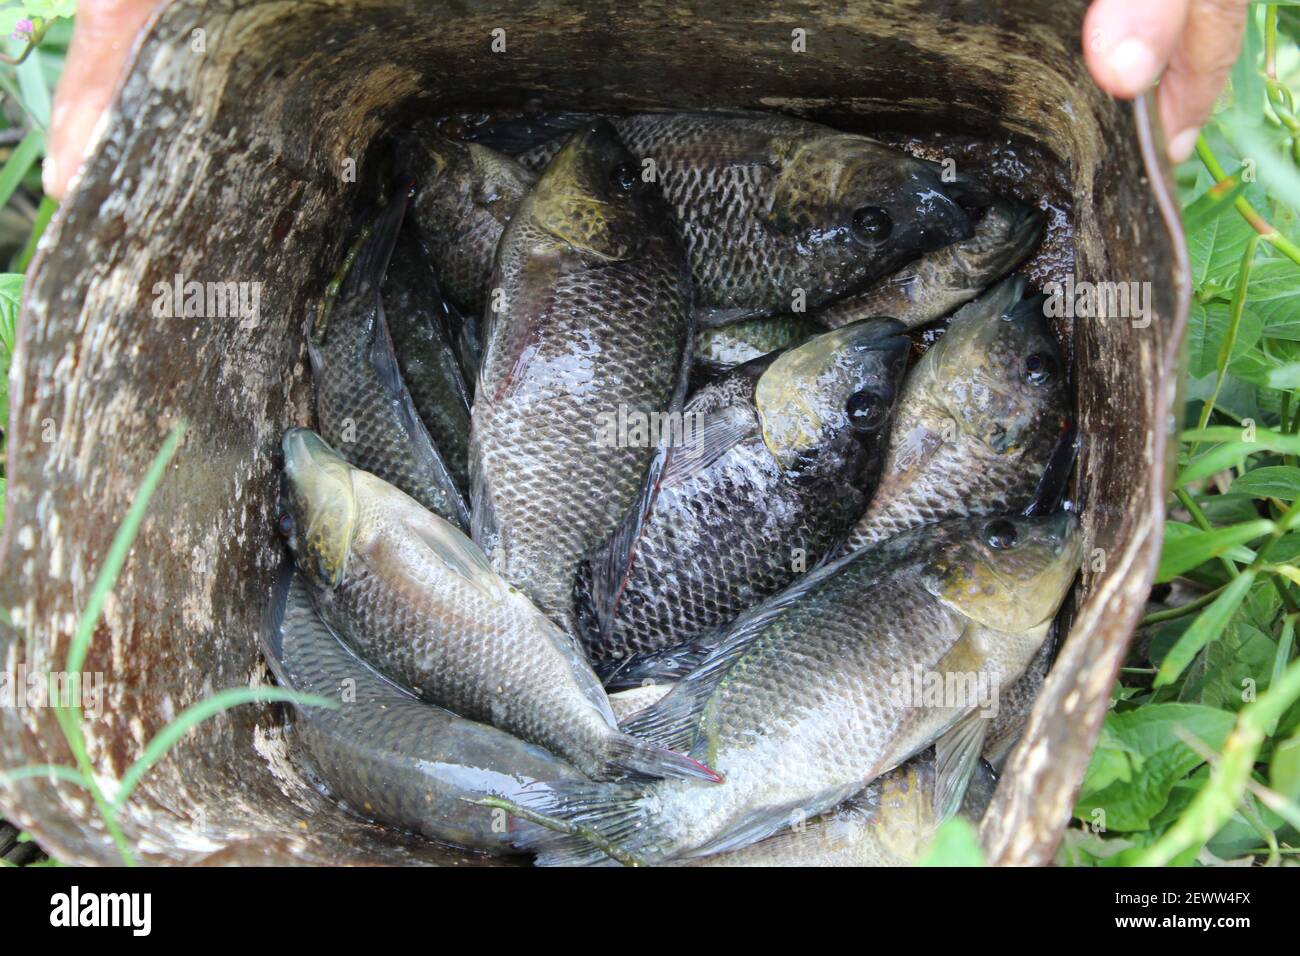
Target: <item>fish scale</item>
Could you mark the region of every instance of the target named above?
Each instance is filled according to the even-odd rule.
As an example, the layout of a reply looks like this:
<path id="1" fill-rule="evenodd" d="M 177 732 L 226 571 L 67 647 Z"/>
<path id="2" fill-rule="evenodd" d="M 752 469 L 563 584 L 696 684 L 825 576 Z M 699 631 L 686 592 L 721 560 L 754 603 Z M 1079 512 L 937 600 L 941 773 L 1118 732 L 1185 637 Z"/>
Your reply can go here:
<path id="1" fill-rule="evenodd" d="M 558 237 L 545 227 L 547 215 L 563 220 L 553 227 L 579 235 L 602 224 L 589 219 L 588 196 L 571 199 L 573 166 L 595 160 L 584 153 L 608 152 L 606 163 L 628 158 L 612 132 L 589 134 L 599 141 L 575 140 L 562 168 L 545 173 L 508 226 L 500 247 L 493 286 L 501 290 L 506 308 L 499 314 L 488 313 L 487 343 L 472 415 L 473 533 L 498 571 L 524 590 L 563 629 L 573 631 L 573 588 L 579 560 L 609 535 L 635 499 L 655 448 L 610 445 L 605 423 L 621 409 L 645 413 L 670 411 L 678 397 L 692 332 L 688 283 L 681 252 L 660 202 L 649 197 L 599 208 L 636 247 L 628 255 L 611 260 Z"/>
<path id="2" fill-rule="evenodd" d="M 489 810 L 471 802 L 488 796 L 517 798 L 524 788 L 544 780 L 579 779 L 581 775 L 544 750 L 487 725 L 467 720 L 439 707 L 421 701 L 383 677 L 349 651 L 318 617 L 300 573 L 294 575 L 286 593 L 283 620 L 264 637 L 268 660 L 281 686 L 302 693 L 324 696 L 342 706 L 298 708 L 294 726 L 312 762 L 331 791 L 361 814 L 435 839 L 493 852 L 509 852 L 510 839 Z"/>
<path id="3" fill-rule="evenodd" d="M 972 224 L 930 166 L 864 137 L 847 135 L 815 123 L 775 114 L 730 111 L 718 113 L 650 113 L 608 118 L 637 160 L 653 159 L 659 188 L 677 220 L 696 292 L 696 305 L 704 312 L 724 316 L 767 313 L 789 309 L 796 290 L 803 290 L 809 309 L 856 291 L 919 255 L 972 235 Z M 847 237 L 854 211 L 867 206 L 889 208 L 894 226 L 886 239 L 866 247 L 853 245 Z M 517 156 L 523 166 L 539 170 L 555 153 L 557 142 L 541 144 Z M 775 211 L 803 217 L 798 226 L 785 232 L 766 218 Z M 806 146 L 813 154 L 799 170 L 791 171 Z M 829 197 L 818 191 L 831 184 Z"/>
<path id="4" fill-rule="evenodd" d="M 661 743 L 685 748 L 722 774 L 724 782 L 713 787 L 668 780 L 646 785 L 561 785 L 526 802 L 544 817 L 589 825 L 605 839 L 644 862 L 657 863 L 732 850 L 761 840 L 789 822 L 825 812 L 932 743 L 943 744 L 958 725 L 978 728 L 951 741 L 943 791 L 960 796 L 987 724 L 977 719 L 977 699 L 900 700 L 900 676 L 972 674 L 988 688 L 1006 687 L 1021 674 L 1041 643 L 1080 563 L 1078 519 L 1065 513 L 1044 518 L 957 519 L 917 530 L 878 549 L 861 550 L 825 566 L 738 619 L 708 658 L 660 701 L 624 720 L 624 729 Z M 541 863 L 600 862 L 601 854 L 573 837 L 531 833 L 523 838 L 539 851 Z"/>
<path id="5" fill-rule="evenodd" d="M 695 441 L 711 445 L 711 460 L 676 455 L 654 478 L 658 486 L 650 511 L 632 514 L 610 547 L 593 558 L 580 600 L 585 647 L 602 672 L 635 655 L 678 645 L 717 629 L 784 586 L 835 549 L 868 501 L 880 465 L 909 346 L 899 324 L 885 319 L 826 333 L 795 349 L 736 369 L 698 391 L 684 407 L 688 422 L 701 422 Z M 845 410 L 852 398 L 869 401 L 879 416 L 873 429 L 856 432 Z M 797 425 L 787 437 L 765 436 L 765 424 Z M 629 674 L 618 681 L 634 681 L 648 675 Z"/>

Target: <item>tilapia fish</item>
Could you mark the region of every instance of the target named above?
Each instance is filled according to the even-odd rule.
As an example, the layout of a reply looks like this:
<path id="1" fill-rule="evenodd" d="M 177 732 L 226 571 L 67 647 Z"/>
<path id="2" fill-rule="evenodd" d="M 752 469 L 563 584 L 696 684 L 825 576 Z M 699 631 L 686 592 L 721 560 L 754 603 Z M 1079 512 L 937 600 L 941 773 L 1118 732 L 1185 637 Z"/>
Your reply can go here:
<path id="1" fill-rule="evenodd" d="M 885 867 L 908 866 L 917 862 L 928 848 L 941 821 L 933 806 L 938 776 L 934 751 L 929 750 L 876 780 L 837 807 L 812 819 L 791 821 L 789 826 L 760 842 L 735 851 L 689 860 L 685 866 L 757 867 L 766 866 Z M 976 768 L 958 813 L 977 825 L 989 803 L 996 781 L 983 763 Z"/>
<path id="2" fill-rule="evenodd" d="M 780 589 L 836 548 L 868 502 L 881 462 L 910 347 L 901 325 L 891 319 L 849 325 L 770 358 L 743 365 L 697 392 L 686 405 L 684 422 L 693 429 L 682 446 L 663 450 L 667 465 L 652 470 L 653 487 L 642 489 L 649 508 L 633 510 L 610 543 L 589 561 L 589 587 L 580 597 L 582 637 L 599 673 L 615 668 L 631 653 L 658 650 L 715 629 Z"/>
<path id="3" fill-rule="evenodd" d="M 825 326 L 832 328 L 867 317 L 888 316 L 902 321 L 910 330 L 937 319 L 968 302 L 1030 255 L 1042 240 L 1046 220 L 1039 210 L 1014 200 L 989 193 L 983 204 L 972 206 L 969 197 L 961 197 L 974 221 L 975 235 L 923 255 L 861 293 L 835 303 L 815 316 Z"/>
<path id="4" fill-rule="evenodd" d="M 507 224 L 535 180 L 535 175 L 507 156 L 480 145 L 454 142 L 436 133 L 421 130 L 406 137 L 402 152 L 417 181 L 413 216 L 429 260 L 451 302 L 466 315 L 480 316 L 486 304 L 496 248 Z"/>
<path id="5" fill-rule="evenodd" d="M 789 314 L 763 317 L 701 328 L 696 334 L 693 358 L 695 369 L 709 375 L 718 373 L 788 347 L 797 346 L 828 329 L 817 318 L 803 315 Z"/>
<path id="6" fill-rule="evenodd" d="M 1022 510 L 1032 500 L 1037 484 L 1069 419 L 1068 383 L 1054 336 L 1044 316 L 1041 295 L 1022 300 L 1023 279 L 1008 279 L 957 312 L 944 336 L 926 353 L 909 375 L 899 402 L 889 448 L 876 494 L 845 545 L 846 549 L 859 548 L 893 536 L 912 527 L 950 517 Z"/>
<path id="7" fill-rule="evenodd" d="M 924 528 L 888 543 L 889 561 L 881 562 L 881 549 L 855 553 L 817 570 L 734 622 L 718 649 L 662 700 L 624 722 L 624 729 L 690 752 L 725 778 L 715 787 L 671 780 L 650 784 L 560 784 L 523 802 L 533 813 L 593 829 L 601 843 L 643 863 L 658 863 L 739 849 L 774 833 L 793 818 L 810 818 L 829 810 L 933 743 L 940 766 L 934 801 L 940 817 L 957 808 L 976 764 L 999 691 L 1020 676 L 1039 648 L 1080 564 L 1079 520 L 1065 511 L 1056 516 L 960 519 Z M 574 837 L 532 830 L 526 837 L 544 864 L 603 862 L 604 851 Z"/>
<path id="8" fill-rule="evenodd" d="M 692 330 L 689 283 L 681 251 L 661 201 L 640 179 L 631 158 L 608 123 L 598 123 L 575 134 L 546 169 L 506 229 L 499 248 L 493 287 L 500 311 L 486 310 L 486 346 L 472 414 L 471 470 L 474 538 L 488 552 L 493 566 L 566 630 L 572 633 L 574 580 L 580 558 L 608 539 L 638 494 L 657 445 L 647 429 L 625 423 L 664 421 L 662 413 L 679 414 Z"/>
<path id="9" fill-rule="evenodd" d="M 577 772 L 543 749 L 487 725 L 468 720 L 414 697 L 359 659 L 320 621 L 300 572 L 279 581 L 275 605 L 282 618 L 262 634 L 267 660 L 281 687 L 335 701 L 336 707 L 297 706 L 294 728 L 315 770 L 332 794 L 365 817 L 437 840 L 489 852 L 512 853 L 511 836 L 494 812 L 474 802 L 490 796 L 515 800 L 523 789 L 547 780 L 581 778 Z"/>
<path id="10" fill-rule="evenodd" d="M 403 227 L 382 286 L 382 300 L 401 375 L 416 410 L 463 495 L 468 493 L 468 452 L 470 425 L 470 400 L 454 342 L 456 332 L 427 258 L 412 230 Z"/>
<path id="11" fill-rule="evenodd" d="M 609 118 L 635 158 L 637 174 L 654 179 L 681 227 L 701 315 L 708 323 L 819 306 L 862 289 L 917 256 L 973 235 L 973 224 L 933 166 L 859 135 L 846 134 L 815 123 L 776 114 L 734 111 L 651 113 Z M 554 151 L 554 144 L 545 144 L 518 157 L 526 164 L 539 165 Z"/>
<path id="12" fill-rule="evenodd" d="M 491 570 L 482 551 L 450 523 L 429 512 L 389 484 L 344 462 L 314 432 L 296 427 L 283 436 L 286 508 L 281 524 L 297 564 L 311 585 L 312 600 L 323 621 L 365 660 L 423 700 L 443 706 L 468 719 L 485 722 L 547 749 L 590 777 L 607 778 L 634 772 L 645 775 L 682 774 L 713 780 L 717 777 L 699 763 L 619 732 L 610 705 L 593 672 L 567 635 L 561 632 L 518 591 Z"/>
<path id="13" fill-rule="evenodd" d="M 381 299 L 381 284 L 398 236 L 407 200 L 406 192 L 402 189 L 359 243 L 334 296 L 321 309 L 308 329 L 308 353 L 315 383 L 317 419 L 322 435 L 352 463 L 397 486 L 425 507 L 464 528 L 468 528 L 469 512 L 445 461 L 415 409 L 399 369 Z"/>

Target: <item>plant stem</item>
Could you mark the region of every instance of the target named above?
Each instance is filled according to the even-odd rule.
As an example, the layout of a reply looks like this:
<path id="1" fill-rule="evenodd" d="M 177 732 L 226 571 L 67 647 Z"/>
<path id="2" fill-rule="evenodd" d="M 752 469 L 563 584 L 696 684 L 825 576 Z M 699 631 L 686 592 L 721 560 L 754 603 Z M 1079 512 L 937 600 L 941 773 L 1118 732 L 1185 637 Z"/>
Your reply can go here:
<path id="1" fill-rule="evenodd" d="M 1254 208 L 1244 197 L 1238 196 L 1234 201 L 1234 205 L 1238 211 L 1263 239 L 1288 258 L 1300 266 L 1300 247 L 1284 236 L 1261 215 Z M 1196 143 L 1196 154 L 1219 183 L 1229 177 L 1213 153 L 1205 137 L 1201 134 Z"/>

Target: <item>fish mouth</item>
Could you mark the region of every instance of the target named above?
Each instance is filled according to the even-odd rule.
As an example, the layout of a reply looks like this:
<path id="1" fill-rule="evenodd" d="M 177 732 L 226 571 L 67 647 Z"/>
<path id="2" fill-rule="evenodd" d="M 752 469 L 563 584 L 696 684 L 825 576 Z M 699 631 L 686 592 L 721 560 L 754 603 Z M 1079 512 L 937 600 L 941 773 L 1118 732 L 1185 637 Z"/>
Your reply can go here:
<path id="1" fill-rule="evenodd" d="M 342 462 L 341 458 L 319 435 L 309 428 L 298 426 L 290 428 L 283 436 L 281 444 L 286 474 L 293 480 L 301 477 L 302 469 L 332 460 Z"/>

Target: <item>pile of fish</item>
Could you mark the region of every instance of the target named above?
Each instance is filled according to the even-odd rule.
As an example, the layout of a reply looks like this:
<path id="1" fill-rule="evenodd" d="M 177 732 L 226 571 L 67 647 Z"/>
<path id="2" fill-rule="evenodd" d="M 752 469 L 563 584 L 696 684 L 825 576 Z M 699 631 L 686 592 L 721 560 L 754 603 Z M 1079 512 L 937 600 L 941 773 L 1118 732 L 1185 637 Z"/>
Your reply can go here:
<path id="1" fill-rule="evenodd" d="M 957 812 L 977 820 L 1049 664 L 1049 631 L 1081 563 L 1079 518 L 1059 505 L 1071 436 L 1068 373 L 1038 297 L 1011 273 L 1042 241 L 1044 219 L 1034 207 L 866 138 L 778 114 L 658 113 L 618 117 L 556 116 L 531 143 L 488 131 L 453 139 L 434 127 L 412 130 L 399 144 L 404 174 L 355 241 L 307 325 L 317 427 L 284 434 L 284 506 L 278 525 L 295 559 L 278 584 L 275 623 L 263 637 L 267 659 L 280 684 L 336 703 L 297 707 L 296 729 L 320 785 L 359 814 L 443 842 L 491 853 L 532 853 L 539 864 L 898 864 L 916 859 L 940 821 Z M 913 337 L 924 325 L 938 341 L 923 351 Z"/>

